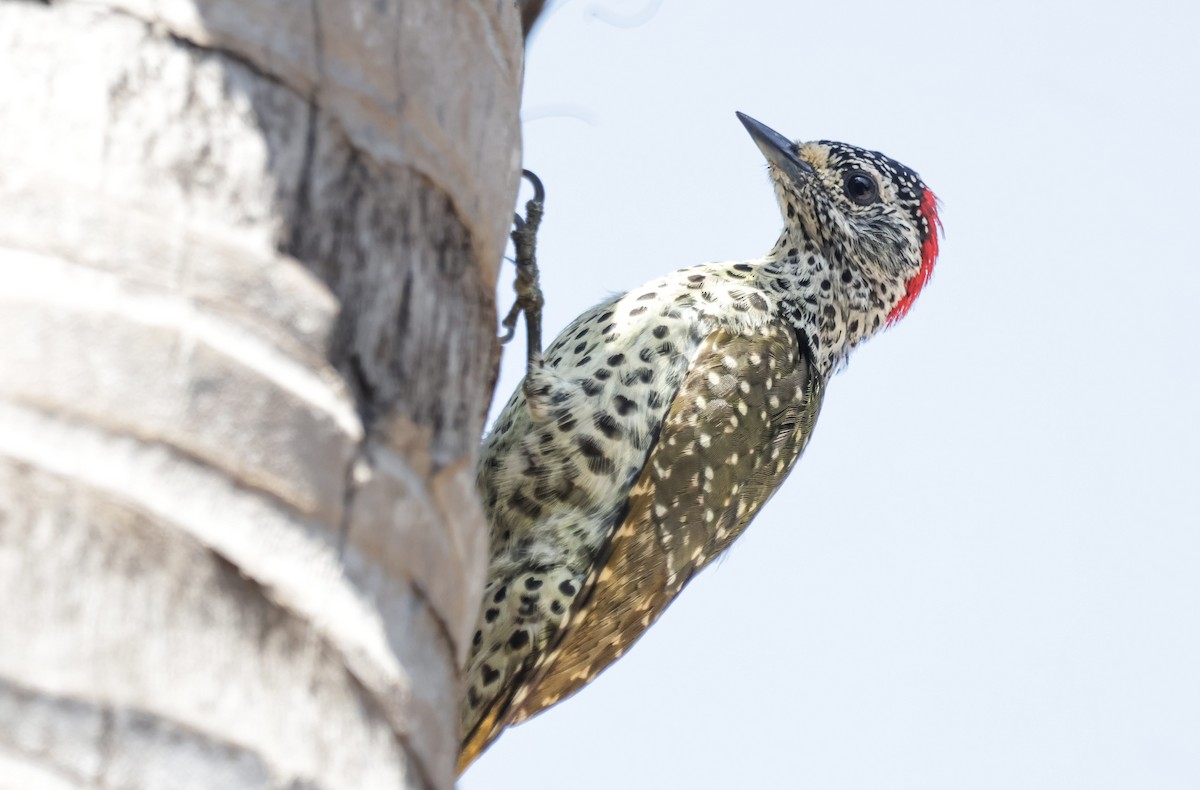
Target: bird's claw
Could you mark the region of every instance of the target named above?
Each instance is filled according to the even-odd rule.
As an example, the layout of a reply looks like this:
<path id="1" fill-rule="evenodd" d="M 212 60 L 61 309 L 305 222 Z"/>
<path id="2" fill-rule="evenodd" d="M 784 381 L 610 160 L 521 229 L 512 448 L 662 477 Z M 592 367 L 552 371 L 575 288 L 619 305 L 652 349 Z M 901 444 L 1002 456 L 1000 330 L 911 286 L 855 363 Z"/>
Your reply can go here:
<path id="1" fill-rule="evenodd" d="M 545 193 L 541 180 L 529 170 L 523 170 L 521 175 L 533 185 L 534 195 L 526 204 L 524 218 L 517 214 L 514 218 L 514 228 L 510 235 L 514 244 L 517 275 L 513 286 L 518 298 L 501 323 L 507 332 L 499 338 L 501 343 L 509 342 L 514 335 L 518 316 L 524 313 L 527 332 L 527 352 L 530 365 L 541 353 L 541 313 L 544 301 L 539 282 L 539 274 L 536 259 L 536 235 L 542 216 Z"/>

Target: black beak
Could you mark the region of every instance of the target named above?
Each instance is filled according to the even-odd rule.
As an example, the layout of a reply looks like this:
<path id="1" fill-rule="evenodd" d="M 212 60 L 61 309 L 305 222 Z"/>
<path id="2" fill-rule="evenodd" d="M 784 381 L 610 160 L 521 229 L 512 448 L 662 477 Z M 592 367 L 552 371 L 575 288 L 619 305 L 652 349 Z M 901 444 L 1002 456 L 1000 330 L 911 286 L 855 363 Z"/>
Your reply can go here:
<path id="1" fill-rule="evenodd" d="M 767 160 L 796 183 L 802 183 L 814 173 L 813 167 L 796 156 L 796 147 L 794 143 L 779 133 L 756 120 L 738 111 L 736 115 L 743 124 Z"/>

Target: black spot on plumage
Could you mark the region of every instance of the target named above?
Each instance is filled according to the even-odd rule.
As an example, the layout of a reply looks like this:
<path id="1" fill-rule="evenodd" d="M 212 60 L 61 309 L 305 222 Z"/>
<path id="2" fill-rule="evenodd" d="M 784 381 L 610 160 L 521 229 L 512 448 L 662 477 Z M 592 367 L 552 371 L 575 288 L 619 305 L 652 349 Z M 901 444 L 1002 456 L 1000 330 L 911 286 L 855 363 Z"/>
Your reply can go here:
<path id="1" fill-rule="evenodd" d="M 481 644 L 482 640 L 482 630 L 477 630 L 474 634 L 472 641 L 472 645 L 477 647 Z"/>
<path id="2" fill-rule="evenodd" d="M 574 353 L 578 354 L 583 352 L 586 348 L 587 344 L 586 341 L 577 344 L 574 349 Z"/>
<path id="3" fill-rule="evenodd" d="M 624 362 L 625 358 L 624 354 L 619 353 L 609 357 L 608 361 L 608 365 L 615 367 L 620 365 Z"/>
<path id="4" fill-rule="evenodd" d="M 622 395 L 616 395 L 614 398 L 614 405 L 619 415 L 624 416 L 636 409 L 636 402 Z"/>
<path id="5" fill-rule="evenodd" d="M 630 316 L 637 316 L 642 314 L 646 312 L 647 308 L 644 306 L 639 306 L 630 310 L 629 313 Z"/>
<path id="6" fill-rule="evenodd" d="M 594 474 L 604 476 L 611 476 L 615 468 L 613 461 L 606 456 L 588 458 L 588 468 Z"/>
<path id="7" fill-rule="evenodd" d="M 753 267 L 749 264 L 745 263 L 737 263 L 732 267 L 736 270 L 743 272 L 749 272 L 753 271 Z"/>
<path id="8" fill-rule="evenodd" d="M 669 328 L 665 325 L 660 324 L 651 331 L 655 338 L 661 339 L 665 337 L 669 332 Z"/>
<path id="9" fill-rule="evenodd" d="M 508 641 L 509 648 L 515 650 L 520 649 L 529 644 L 530 640 L 528 631 L 523 629 L 513 632 Z"/>
<path id="10" fill-rule="evenodd" d="M 527 590 L 536 590 L 543 586 L 544 580 L 537 577 L 529 577 L 525 579 L 524 585 Z"/>
<path id="11" fill-rule="evenodd" d="M 501 673 L 486 662 L 481 668 L 482 670 L 482 679 L 485 686 L 490 685 L 498 680 Z"/>
<path id="12" fill-rule="evenodd" d="M 602 331 L 602 335 L 608 335 L 613 333 L 616 328 L 616 323 L 609 323 Z"/>
<path id="13" fill-rule="evenodd" d="M 622 434 L 622 430 L 620 426 L 612 415 L 602 412 L 598 412 L 594 415 L 593 422 L 594 426 L 599 430 L 607 437 L 611 439 L 617 438 Z"/>
<path id="14" fill-rule="evenodd" d="M 841 275 L 841 279 L 843 283 L 850 283 L 853 278 L 853 272 L 849 269 L 843 269 Z"/>
<path id="15" fill-rule="evenodd" d="M 563 432 L 571 432 L 576 426 L 576 421 L 569 417 L 558 420 L 557 425 L 558 429 Z"/>
<path id="16" fill-rule="evenodd" d="M 533 493 L 534 498 L 541 502 L 556 498 L 556 489 L 545 479 L 539 479 L 536 484 Z"/>
<path id="17" fill-rule="evenodd" d="M 611 371 L 606 368 L 598 368 L 593 374 L 594 378 L 600 381 L 605 381 L 611 377 Z"/>
<path id="18" fill-rule="evenodd" d="M 651 348 L 647 347 L 642 349 L 639 353 L 639 359 L 644 362 L 650 362 L 653 358 L 653 352 Z"/>
<path id="19" fill-rule="evenodd" d="M 498 617 L 499 613 L 499 609 L 495 608 L 488 608 L 485 613 L 485 622 L 490 624 L 494 622 Z"/>
<path id="20" fill-rule="evenodd" d="M 697 283 L 702 282 L 705 278 L 705 274 L 693 274 L 688 276 L 688 281 Z"/>
<path id="21" fill-rule="evenodd" d="M 597 458 L 603 456 L 603 450 L 595 440 L 589 436 L 584 435 L 577 438 L 576 442 L 582 454 L 588 458 Z"/>
<path id="22" fill-rule="evenodd" d="M 551 603 L 551 611 L 555 614 L 562 614 L 565 610 L 561 602 L 557 600 L 553 600 Z"/>
<path id="23" fill-rule="evenodd" d="M 602 391 L 602 387 L 599 383 L 592 379 L 581 380 L 580 386 L 587 396 L 596 396 Z"/>
<path id="24" fill-rule="evenodd" d="M 640 301 L 651 300 L 655 299 L 657 295 L 655 291 L 651 291 L 646 293 L 639 296 L 638 299 Z"/>
<path id="25" fill-rule="evenodd" d="M 542 513 L 542 507 L 533 501 L 529 499 L 521 492 L 517 491 L 510 496 L 508 502 L 511 507 L 520 512 L 530 519 L 536 519 L 540 517 Z"/>
<path id="26" fill-rule="evenodd" d="M 575 596 L 577 591 L 575 586 L 572 580 L 564 580 L 559 584 L 559 589 L 562 594 L 569 597 Z"/>
<path id="27" fill-rule="evenodd" d="M 579 360 L 577 364 L 582 365 L 589 363 L 592 359 L 591 355 L 587 355 Z"/>
<path id="28" fill-rule="evenodd" d="M 758 293 L 752 293 L 750 297 L 750 303 L 756 310 L 765 311 L 769 309 L 769 306 L 765 299 Z"/>
<path id="29" fill-rule="evenodd" d="M 636 374 L 639 380 L 643 383 L 648 384 L 653 380 L 654 373 L 653 369 L 647 367 L 644 367 L 637 369 Z"/>
<path id="30" fill-rule="evenodd" d="M 504 601 L 506 597 L 507 590 L 507 586 L 501 586 L 495 593 L 493 596 L 493 602 L 498 604 Z"/>

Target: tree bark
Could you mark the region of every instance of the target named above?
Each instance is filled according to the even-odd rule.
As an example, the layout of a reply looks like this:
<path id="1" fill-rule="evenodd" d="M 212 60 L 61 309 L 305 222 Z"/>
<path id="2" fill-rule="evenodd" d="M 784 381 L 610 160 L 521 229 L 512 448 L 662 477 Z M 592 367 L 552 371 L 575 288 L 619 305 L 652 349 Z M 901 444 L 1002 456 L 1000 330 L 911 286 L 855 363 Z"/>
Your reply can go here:
<path id="1" fill-rule="evenodd" d="M 480 596 L 487 533 L 474 490 L 474 464 L 496 367 L 494 286 L 519 177 L 519 98 L 523 57 L 520 10 L 509 0 L 310 0 L 114 0 L 50 3 L 0 2 L 0 787 L 451 787 L 457 743 L 458 676 Z"/>

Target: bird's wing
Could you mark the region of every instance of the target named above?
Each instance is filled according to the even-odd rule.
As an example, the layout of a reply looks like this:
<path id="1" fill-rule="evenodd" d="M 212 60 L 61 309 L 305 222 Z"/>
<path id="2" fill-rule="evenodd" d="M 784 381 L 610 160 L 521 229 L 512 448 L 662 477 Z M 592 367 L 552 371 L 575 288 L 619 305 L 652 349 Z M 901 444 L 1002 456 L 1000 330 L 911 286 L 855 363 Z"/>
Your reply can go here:
<path id="1" fill-rule="evenodd" d="M 791 327 L 774 323 L 743 333 L 720 329 L 705 339 L 662 424 L 660 434 L 631 493 L 628 510 L 610 538 L 607 557 L 589 577 L 555 642 L 534 659 L 499 725 L 518 723 L 573 693 L 622 655 L 661 613 L 694 574 L 723 551 L 737 537 L 782 482 L 805 447 L 818 414 L 822 396 L 821 381 L 804 344 Z"/>

